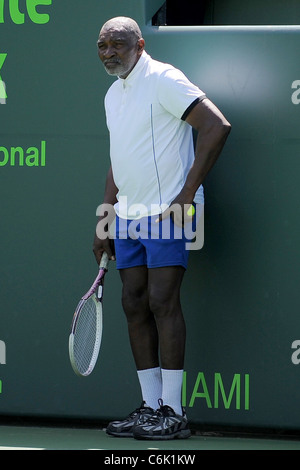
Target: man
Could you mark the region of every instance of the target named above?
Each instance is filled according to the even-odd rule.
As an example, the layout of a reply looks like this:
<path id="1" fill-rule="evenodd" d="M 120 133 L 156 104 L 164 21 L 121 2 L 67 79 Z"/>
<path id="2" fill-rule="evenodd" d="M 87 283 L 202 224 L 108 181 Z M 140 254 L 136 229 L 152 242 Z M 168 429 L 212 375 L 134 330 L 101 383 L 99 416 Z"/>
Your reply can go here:
<path id="1" fill-rule="evenodd" d="M 181 394 L 185 349 L 185 324 L 180 303 L 180 288 L 187 265 L 188 253 L 182 222 L 186 224 L 186 214 L 193 204 L 203 203 L 203 180 L 219 156 L 230 130 L 230 125 L 223 115 L 198 87 L 189 82 L 182 72 L 169 65 L 153 60 L 145 51 L 145 43 L 139 27 L 133 19 L 119 16 L 106 22 L 101 29 L 98 41 L 98 54 L 108 74 L 118 77 L 106 94 L 105 107 L 110 139 L 111 166 L 107 176 L 103 207 L 95 237 L 93 250 L 98 264 L 105 250 L 110 259 L 116 259 L 123 286 L 122 303 L 127 319 L 130 342 L 135 362 L 143 400 L 142 406 L 129 415 L 126 419 L 109 423 L 106 433 L 116 436 L 132 436 L 138 439 L 161 439 L 186 438 L 191 435 L 185 413 L 181 405 Z M 116 211 L 116 233 L 114 243 L 99 228 L 107 213 L 106 208 L 113 206 Z M 172 226 L 169 237 L 162 236 L 162 226 L 166 223 Z M 198 132 L 195 151 L 193 146 L 192 127 Z M 181 230 L 182 237 L 174 235 L 177 230 Z"/>

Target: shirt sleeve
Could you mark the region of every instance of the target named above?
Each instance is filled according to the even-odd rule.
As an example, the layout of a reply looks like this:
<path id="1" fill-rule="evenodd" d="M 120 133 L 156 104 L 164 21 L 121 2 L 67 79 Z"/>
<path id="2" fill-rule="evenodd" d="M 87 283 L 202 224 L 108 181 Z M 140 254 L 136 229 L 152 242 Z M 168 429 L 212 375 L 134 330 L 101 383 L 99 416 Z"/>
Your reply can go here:
<path id="1" fill-rule="evenodd" d="M 179 119 L 185 119 L 188 114 L 188 110 L 191 110 L 193 106 L 206 97 L 205 93 L 195 85 L 189 81 L 185 75 L 178 69 L 173 68 L 166 71 L 160 76 L 158 90 L 158 99 L 161 105 L 169 112 Z"/>

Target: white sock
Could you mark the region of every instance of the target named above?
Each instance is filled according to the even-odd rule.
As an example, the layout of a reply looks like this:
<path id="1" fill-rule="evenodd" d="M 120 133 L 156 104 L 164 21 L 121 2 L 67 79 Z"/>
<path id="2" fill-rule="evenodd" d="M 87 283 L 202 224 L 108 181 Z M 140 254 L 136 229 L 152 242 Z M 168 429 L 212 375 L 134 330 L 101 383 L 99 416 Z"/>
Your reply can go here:
<path id="1" fill-rule="evenodd" d="M 177 370 L 161 369 L 162 377 L 162 397 L 163 405 L 168 405 L 174 410 L 176 414 L 182 415 L 182 409 L 181 402 L 182 404 L 181 398 L 182 390 L 183 370 Z"/>
<path id="2" fill-rule="evenodd" d="M 146 404 L 145 406 L 151 407 L 156 410 L 158 407 L 158 399 L 160 399 L 162 394 L 162 387 L 161 370 L 159 366 L 155 368 L 147 369 L 137 371 L 138 376 L 141 388 L 143 400 Z"/>

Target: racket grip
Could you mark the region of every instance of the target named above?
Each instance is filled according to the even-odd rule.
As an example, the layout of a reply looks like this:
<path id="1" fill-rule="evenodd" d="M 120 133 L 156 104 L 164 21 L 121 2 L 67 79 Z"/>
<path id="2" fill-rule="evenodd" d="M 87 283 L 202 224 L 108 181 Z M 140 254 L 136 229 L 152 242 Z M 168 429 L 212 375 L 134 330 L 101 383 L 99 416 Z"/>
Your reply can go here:
<path id="1" fill-rule="evenodd" d="M 109 261 L 108 256 L 106 252 L 103 252 L 100 263 L 99 268 L 100 269 L 107 269 L 108 263 Z"/>

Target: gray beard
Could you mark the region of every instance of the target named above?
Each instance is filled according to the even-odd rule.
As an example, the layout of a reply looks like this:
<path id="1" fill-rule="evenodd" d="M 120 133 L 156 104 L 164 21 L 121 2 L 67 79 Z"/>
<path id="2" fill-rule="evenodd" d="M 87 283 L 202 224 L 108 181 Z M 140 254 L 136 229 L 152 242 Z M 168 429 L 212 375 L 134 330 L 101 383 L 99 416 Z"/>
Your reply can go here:
<path id="1" fill-rule="evenodd" d="M 121 63 L 116 62 L 114 65 L 113 69 L 108 68 L 105 64 L 103 64 L 107 73 L 111 76 L 116 76 L 120 77 L 124 75 L 128 74 L 129 70 L 132 68 L 133 64 L 127 64 L 127 66 Z"/>
<path id="2" fill-rule="evenodd" d="M 124 72 L 124 68 L 120 65 L 114 68 L 114 71 L 109 70 L 106 66 L 104 66 L 107 73 L 111 76 L 118 76 L 123 74 L 127 71 Z"/>

